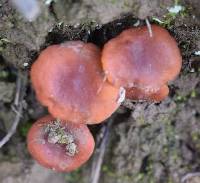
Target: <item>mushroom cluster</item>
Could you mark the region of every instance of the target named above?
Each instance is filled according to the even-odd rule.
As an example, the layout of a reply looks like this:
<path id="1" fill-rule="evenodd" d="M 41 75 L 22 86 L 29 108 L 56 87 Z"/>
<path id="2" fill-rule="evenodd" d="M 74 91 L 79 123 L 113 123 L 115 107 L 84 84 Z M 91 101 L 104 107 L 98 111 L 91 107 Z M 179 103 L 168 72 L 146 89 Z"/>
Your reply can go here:
<path id="1" fill-rule="evenodd" d="M 136 100 L 140 100 L 159 101 L 164 99 L 168 95 L 169 91 L 167 83 L 175 78 L 178 74 L 180 72 L 182 60 L 181 55 L 179 49 L 175 40 L 168 32 L 168 31 L 156 25 L 151 25 L 152 32 L 151 36 L 147 26 L 140 27 L 136 28 L 132 28 L 124 31 L 118 36 L 107 43 L 104 47 L 102 54 L 102 59 L 103 67 L 109 82 L 116 86 L 121 86 L 127 88 L 127 98 Z"/>
<path id="2" fill-rule="evenodd" d="M 134 100 L 161 101 L 168 95 L 169 91 L 167 83 L 175 78 L 181 70 L 181 56 L 175 40 L 166 30 L 156 25 L 152 25 L 152 35 L 150 35 L 147 27 L 132 28 L 124 31 L 118 36 L 107 42 L 101 51 L 96 45 L 89 43 L 85 43 L 81 41 L 69 41 L 59 45 L 52 45 L 45 49 L 31 67 L 31 81 L 37 97 L 41 104 L 47 107 L 50 115 L 39 119 L 30 129 L 27 142 L 29 151 L 34 158 L 41 164 L 46 167 L 59 171 L 69 172 L 80 166 L 89 159 L 94 149 L 94 140 L 86 124 L 95 124 L 100 123 L 109 117 L 118 108 L 125 97 Z"/>

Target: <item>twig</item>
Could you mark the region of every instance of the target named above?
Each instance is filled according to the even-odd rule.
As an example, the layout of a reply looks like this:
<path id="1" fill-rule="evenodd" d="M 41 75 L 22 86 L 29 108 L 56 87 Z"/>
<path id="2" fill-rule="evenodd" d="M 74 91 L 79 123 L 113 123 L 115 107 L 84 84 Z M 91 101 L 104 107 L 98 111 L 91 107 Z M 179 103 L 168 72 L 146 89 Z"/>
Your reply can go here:
<path id="1" fill-rule="evenodd" d="M 19 109 L 15 109 L 17 108 L 13 105 L 11 107 L 12 111 L 21 117 L 22 117 L 21 113 L 17 110 Z"/>
<path id="2" fill-rule="evenodd" d="M 22 115 L 23 107 L 22 102 L 23 98 L 22 91 L 24 84 L 22 87 L 22 77 L 18 72 L 18 75 L 16 85 L 16 93 L 13 105 L 12 104 L 11 108 L 16 114 L 14 121 L 11 127 L 6 135 L 0 142 L 0 148 L 1 148 L 8 142 L 15 132 L 20 121 L 20 119 Z"/>
<path id="3" fill-rule="evenodd" d="M 14 105 L 17 106 L 19 105 L 20 97 L 22 83 L 22 79 L 20 75 L 18 73 L 18 75 L 16 83 L 16 92 L 14 101 Z"/>
<path id="4" fill-rule="evenodd" d="M 200 172 L 196 172 L 194 173 L 189 173 L 184 176 L 181 180 L 181 183 L 186 183 L 187 180 L 193 178 L 191 177 L 195 177 L 199 176 L 200 178 Z"/>
<path id="5" fill-rule="evenodd" d="M 145 20 L 149 33 L 150 37 L 153 37 L 153 34 L 151 25 L 147 17 Z"/>
<path id="6" fill-rule="evenodd" d="M 103 135 L 102 140 L 98 151 L 98 148 L 96 151 L 96 158 L 94 158 L 92 168 L 91 179 L 91 183 L 97 183 L 99 182 L 100 172 L 101 174 L 101 169 L 105 153 L 106 147 L 109 137 L 110 128 L 113 122 L 113 118 L 115 117 L 112 117 L 108 122 L 108 124 L 103 126 L 102 129 L 101 133 L 99 134 L 101 135 L 103 131 Z"/>
<path id="7" fill-rule="evenodd" d="M 92 183 L 93 181 L 96 170 L 97 164 L 97 160 L 99 157 L 99 156 L 101 149 L 102 139 L 104 138 L 106 129 L 106 128 L 105 124 L 100 130 L 99 134 L 97 135 L 96 142 L 96 148 L 95 152 L 93 156 L 92 168 L 90 169 L 92 169 L 91 174 L 91 180 L 90 182 Z"/>
<path id="8" fill-rule="evenodd" d="M 20 119 L 20 115 L 18 115 L 21 114 L 22 112 L 22 106 L 21 104 L 18 110 L 18 112 L 19 114 L 17 114 L 16 115 L 15 119 L 12 126 L 5 137 L 0 141 L 0 148 L 4 147 L 2 146 L 4 145 L 8 142 L 15 132 L 19 123 Z"/>

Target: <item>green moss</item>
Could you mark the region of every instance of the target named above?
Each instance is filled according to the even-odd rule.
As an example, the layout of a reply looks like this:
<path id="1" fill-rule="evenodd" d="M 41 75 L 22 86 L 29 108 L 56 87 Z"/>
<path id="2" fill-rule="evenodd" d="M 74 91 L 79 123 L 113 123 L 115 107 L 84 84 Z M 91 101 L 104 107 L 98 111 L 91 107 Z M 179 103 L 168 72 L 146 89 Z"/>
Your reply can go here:
<path id="1" fill-rule="evenodd" d="M 188 97 L 179 95 L 175 97 L 175 101 L 181 103 L 186 101 L 188 99 L 186 98 Z"/>
<path id="2" fill-rule="evenodd" d="M 102 172 L 109 176 L 110 177 L 115 177 L 115 174 L 114 171 L 111 169 L 112 168 L 107 165 L 103 165 L 102 170 Z"/>
<path id="3" fill-rule="evenodd" d="M 189 9 L 182 6 L 182 10 L 181 8 L 180 12 L 176 13 L 168 11 L 168 13 L 167 13 L 160 19 L 156 17 L 152 17 L 152 20 L 157 23 L 164 27 L 170 28 L 174 23 L 175 20 L 179 17 L 183 18 L 189 15 Z M 179 5 L 181 6 L 178 0 L 175 0 L 174 5 L 175 6 Z M 165 8 L 166 10 L 166 7 L 162 7 Z"/>
<path id="4" fill-rule="evenodd" d="M 80 168 L 76 170 L 74 170 L 74 171 L 70 173 L 65 175 L 65 179 L 66 183 L 82 183 L 83 181 L 82 176 L 82 172 Z"/>
<path id="5" fill-rule="evenodd" d="M 140 174 L 136 175 L 135 180 L 137 182 L 142 181 L 144 178 L 145 177 L 144 173 L 138 173 Z"/>
<path id="6" fill-rule="evenodd" d="M 6 44 L 11 43 L 7 38 L 1 38 L 0 36 L 0 53 L 4 51 Z"/>
<path id="7" fill-rule="evenodd" d="M 197 92 L 194 90 L 192 90 L 190 96 L 190 97 L 195 98 L 197 96 Z"/>
<path id="8" fill-rule="evenodd" d="M 8 78 L 9 74 L 7 71 L 2 70 L 1 72 L 0 70 L 0 79 L 3 80 L 7 78 Z"/>
<path id="9" fill-rule="evenodd" d="M 187 93 L 189 94 L 183 95 L 176 95 L 175 97 L 175 101 L 178 103 L 183 103 L 188 101 L 188 99 L 192 98 L 196 98 L 198 95 L 197 91 L 194 89 L 193 89 L 189 92 Z"/>
<path id="10" fill-rule="evenodd" d="M 117 0 L 111 0 L 109 1 L 113 4 L 117 3 Z"/>
<path id="11" fill-rule="evenodd" d="M 170 177 L 169 178 L 167 183 L 174 183 L 173 179 Z"/>
<path id="12" fill-rule="evenodd" d="M 153 169 L 153 163 L 150 159 L 150 161 L 148 161 L 148 164 L 146 168 L 145 173 L 141 172 L 138 173 L 128 174 L 119 175 L 113 172 L 116 172 L 112 170 L 109 166 L 105 165 L 102 167 L 102 171 L 105 175 L 106 176 L 110 177 L 111 179 L 115 179 L 116 181 L 116 179 L 122 182 L 132 182 L 137 183 L 146 182 L 146 179 L 148 179 L 148 182 L 151 183 L 155 183 L 155 181 Z"/>
<path id="13" fill-rule="evenodd" d="M 200 137 L 200 133 L 198 132 L 192 132 L 191 135 L 193 141 L 199 141 Z"/>
<path id="14" fill-rule="evenodd" d="M 122 182 L 129 181 L 127 182 L 132 182 L 133 180 L 137 182 L 141 180 L 140 177 L 144 177 L 142 175 L 144 174 L 140 174 L 134 175 L 136 176 L 126 174 L 122 175 L 117 175 L 113 169 L 109 166 L 108 165 L 104 165 L 102 168 L 102 172 L 106 175 L 105 176 L 111 177 L 109 178 L 113 179 L 117 180 L 116 179 L 121 181 Z"/>
<path id="15" fill-rule="evenodd" d="M 32 125 L 32 123 L 30 122 L 26 122 L 25 124 L 21 124 L 19 127 L 19 132 L 22 137 L 26 137 L 28 132 Z"/>
<path id="16" fill-rule="evenodd" d="M 144 115 L 140 115 L 136 120 L 137 125 L 140 126 L 144 125 L 145 124 L 145 120 Z"/>

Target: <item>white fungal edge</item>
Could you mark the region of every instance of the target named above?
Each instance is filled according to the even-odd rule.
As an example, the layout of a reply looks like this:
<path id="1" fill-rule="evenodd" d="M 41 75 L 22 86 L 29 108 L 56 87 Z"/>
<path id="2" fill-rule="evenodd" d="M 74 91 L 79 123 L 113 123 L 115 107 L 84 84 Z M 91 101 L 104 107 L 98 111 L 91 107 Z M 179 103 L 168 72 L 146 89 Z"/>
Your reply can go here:
<path id="1" fill-rule="evenodd" d="M 24 62 L 23 65 L 25 67 L 27 67 L 29 65 L 28 62 Z"/>
<path id="2" fill-rule="evenodd" d="M 180 5 L 174 5 L 173 7 L 169 7 L 166 9 L 170 12 L 169 13 L 179 14 L 178 13 L 184 10 L 184 7 Z"/>
<path id="3" fill-rule="evenodd" d="M 119 97 L 117 101 L 118 104 L 120 104 L 125 100 L 126 90 L 122 87 L 120 87 L 119 92 Z"/>
<path id="4" fill-rule="evenodd" d="M 57 1 L 55 0 L 45 0 L 45 5 L 49 6 L 51 3 Z"/>
<path id="5" fill-rule="evenodd" d="M 194 53 L 196 56 L 200 56 L 200 49 L 199 51 L 195 51 Z"/>

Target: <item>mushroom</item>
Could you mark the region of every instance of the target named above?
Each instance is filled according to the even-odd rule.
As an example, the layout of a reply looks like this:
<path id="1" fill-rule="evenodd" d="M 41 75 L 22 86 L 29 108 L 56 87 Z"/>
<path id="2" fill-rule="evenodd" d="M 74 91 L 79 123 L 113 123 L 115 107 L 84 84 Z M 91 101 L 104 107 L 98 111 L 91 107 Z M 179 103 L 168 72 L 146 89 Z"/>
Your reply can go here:
<path id="1" fill-rule="evenodd" d="M 107 43 L 104 46 L 102 54 L 102 60 L 103 68 L 110 83 L 118 87 L 122 86 L 127 89 L 127 97 L 131 99 L 138 99 L 153 100 L 158 101 L 164 98 L 168 95 L 168 88 L 167 83 L 175 78 L 178 74 L 180 72 L 182 61 L 181 55 L 179 49 L 175 40 L 168 32 L 168 31 L 161 27 L 156 25 L 152 25 L 152 36 L 150 36 L 147 26 L 144 26 L 136 28 L 131 28 L 122 32 L 120 35 L 112 39 Z"/>
<path id="2" fill-rule="evenodd" d="M 99 123 L 109 117 L 120 105 L 119 98 L 121 98 L 121 91 L 119 87 L 114 87 L 107 81 L 101 65 L 100 57 L 102 52 L 92 43 L 84 43 L 80 41 L 69 41 L 59 45 L 54 45 L 50 46 L 43 51 L 42 52 L 31 68 L 31 79 L 38 99 L 43 105 L 48 107 L 49 112 L 55 117 L 75 123 L 81 123 L 79 122 L 90 124 Z"/>
<path id="3" fill-rule="evenodd" d="M 93 137 L 85 124 L 78 124 L 70 123 L 56 119 L 51 116 L 45 116 L 37 121 L 33 125 L 29 131 L 27 141 L 29 153 L 35 158 L 33 159 L 37 160 L 44 167 L 58 171 L 64 172 L 68 172 L 74 170 L 79 167 L 89 159 L 93 152 L 95 143 Z"/>

